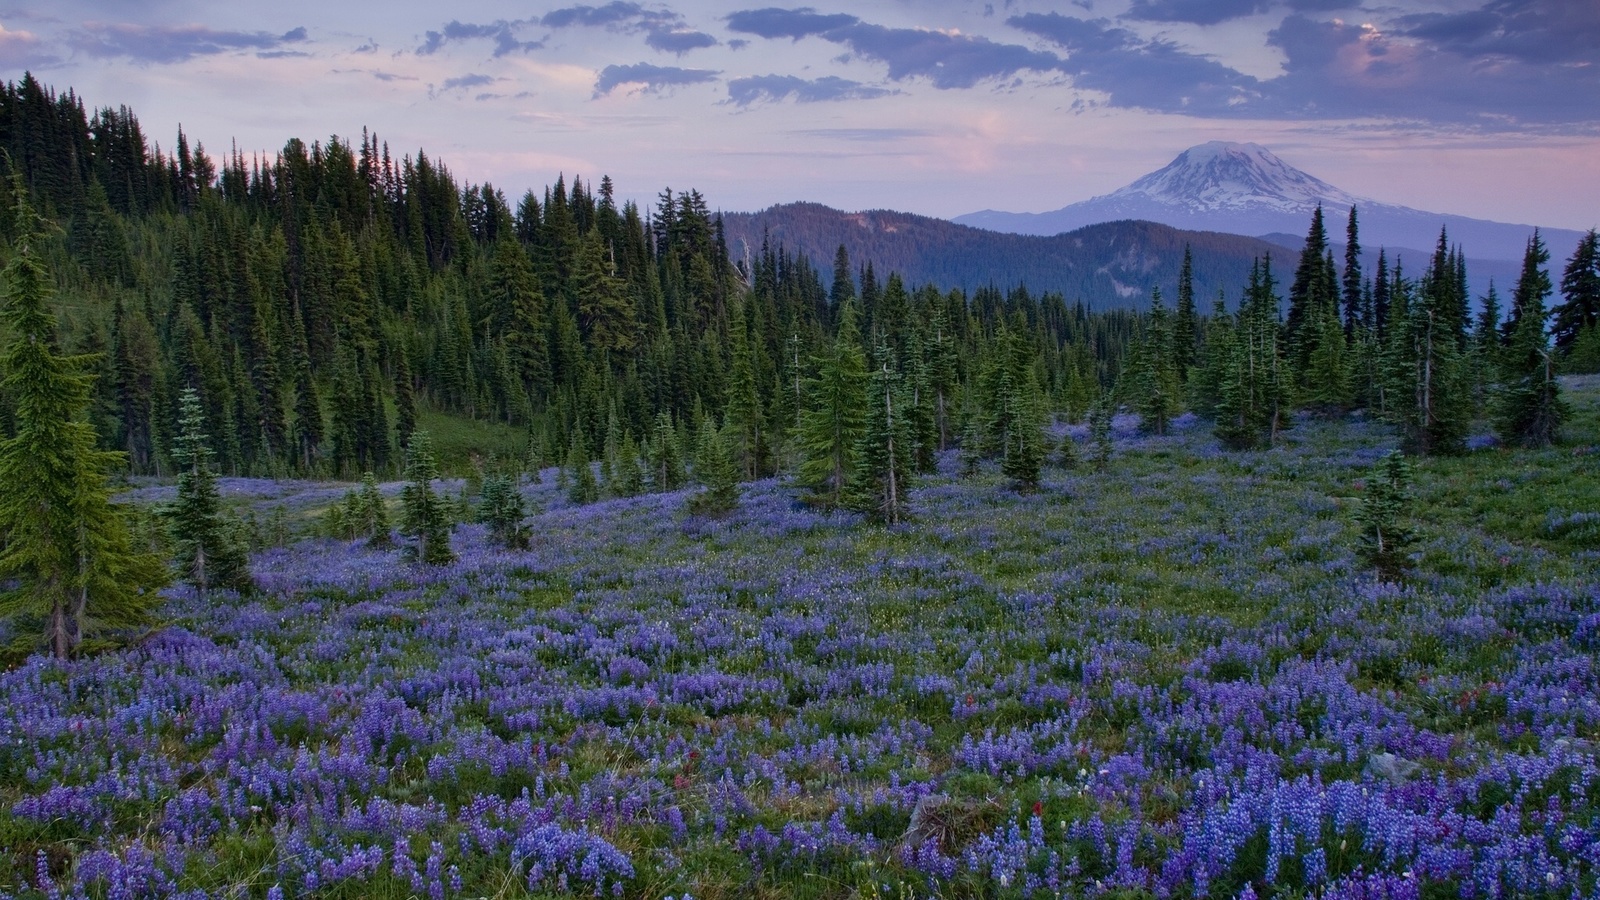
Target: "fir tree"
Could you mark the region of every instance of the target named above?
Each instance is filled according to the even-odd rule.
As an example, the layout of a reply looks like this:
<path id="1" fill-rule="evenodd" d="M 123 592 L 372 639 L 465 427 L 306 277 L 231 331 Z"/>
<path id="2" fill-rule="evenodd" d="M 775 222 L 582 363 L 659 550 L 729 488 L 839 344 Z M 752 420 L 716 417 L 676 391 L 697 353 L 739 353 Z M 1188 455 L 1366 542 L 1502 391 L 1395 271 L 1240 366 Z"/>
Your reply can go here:
<path id="1" fill-rule="evenodd" d="M 1179 385 L 1188 384 L 1190 369 L 1195 365 L 1200 325 L 1196 310 L 1193 283 L 1193 265 L 1191 248 L 1186 243 L 1183 263 L 1179 277 L 1176 307 L 1172 323 L 1171 357 Z"/>
<path id="2" fill-rule="evenodd" d="M 683 456 L 672 419 L 669 413 L 663 411 L 657 414 L 647 453 L 652 486 L 655 491 L 662 492 L 675 490 L 683 486 L 686 478 Z"/>
<path id="3" fill-rule="evenodd" d="M 1388 352 L 1392 401 L 1388 412 L 1402 432 L 1402 443 L 1408 452 L 1422 456 L 1461 452 L 1470 421 L 1469 394 L 1450 314 L 1441 308 L 1451 298 L 1436 289 L 1412 297 L 1412 285 L 1397 271 L 1391 290 L 1391 316 L 1398 318 L 1391 330 Z"/>
<path id="4" fill-rule="evenodd" d="M 171 454 L 178 467 L 177 498 L 167 511 L 179 574 L 204 594 L 215 587 L 245 593 L 253 589 L 246 549 L 240 537 L 238 524 L 222 510 L 199 398 L 194 388 L 185 388 L 180 397 L 178 437 Z"/>
<path id="5" fill-rule="evenodd" d="M 1366 493 L 1359 508 L 1360 552 L 1363 559 L 1383 577 L 1393 578 L 1403 574 L 1406 561 L 1406 552 L 1414 538 L 1411 530 L 1405 523 L 1411 498 L 1412 466 L 1402 451 L 1393 451 L 1380 462 L 1367 480 Z"/>
<path id="6" fill-rule="evenodd" d="M 1112 424 L 1115 408 L 1109 394 L 1104 394 L 1091 408 L 1088 421 L 1093 460 L 1097 472 L 1103 473 L 1108 470 L 1113 449 L 1112 432 Z"/>
<path id="7" fill-rule="evenodd" d="M 1550 292 L 1550 282 L 1541 265 L 1548 257 L 1539 244 L 1536 232 L 1525 255 L 1523 272 L 1516 289 L 1517 321 L 1504 352 L 1500 395 L 1496 405 L 1495 428 L 1505 442 L 1526 447 L 1544 447 L 1554 442 L 1568 411 L 1561 397 L 1546 328 L 1548 317 L 1544 301 Z"/>
<path id="8" fill-rule="evenodd" d="M 1034 354 L 1022 331 L 1026 323 L 1018 320 L 997 335 L 991 383 L 987 391 L 989 417 L 985 442 L 1000 456 L 1002 473 L 1018 491 L 1030 491 L 1037 488 L 1046 451 L 1043 430 L 1044 416 L 1034 375 Z"/>
<path id="9" fill-rule="evenodd" d="M 866 413 L 864 426 L 856 444 L 855 459 L 848 488 L 849 505 L 875 521 L 894 525 L 907 517 L 907 494 L 914 469 L 913 444 L 906 412 L 908 401 L 902 389 L 902 378 L 892 365 L 892 351 L 881 343 L 877 352 L 878 363 L 866 386 Z"/>
<path id="10" fill-rule="evenodd" d="M 1145 320 L 1144 330 L 1130 362 L 1126 392 L 1130 405 L 1141 417 L 1141 428 L 1151 434 L 1164 435 L 1172 417 L 1179 411 L 1180 395 L 1178 367 L 1174 364 L 1172 323 L 1157 288 L 1152 294 L 1150 311 Z"/>
<path id="11" fill-rule="evenodd" d="M 1564 302 L 1555 309 L 1554 337 L 1556 349 L 1564 354 L 1571 354 L 1582 332 L 1594 329 L 1600 322 L 1600 234 L 1592 228 L 1581 240 L 1563 270 L 1561 289 Z"/>
<path id="12" fill-rule="evenodd" d="M 62 659 L 74 654 L 92 630 L 129 628 L 148 622 L 156 591 L 166 580 L 165 568 L 157 556 L 134 551 L 123 512 L 111 502 L 105 471 L 122 460 L 122 454 L 97 450 L 94 430 L 81 418 L 90 397 L 93 359 L 62 355 L 57 348 L 56 320 L 49 308 L 51 277 L 38 256 L 37 221 L 18 175 L 11 181 L 16 198 L 13 254 L 0 276 L 3 299 L 0 316 L 11 341 L 0 360 L 4 377 L 0 384 L 11 405 L 15 434 L 0 441 L 0 549 L 0 614 L 16 619 L 25 629 L 39 627 L 51 652 Z"/>
<path id="13" fill-rule="evenodd" d="M 570 502 L 580 505 L 592 503 L 600 499 L 600 491 L 589 456 L 583 445 L 581 434 L 575 431 L 571 440 L 566 460 L 566 467 L 568 471 L 568 498 Z"/>
<path id="14" fill-rule="evenodd" d="M 802 421 L 800 444 L 802 458 L 798 474 L 799 483 L 815 492 L 825 504 L 841 506 L 856 463 L 856 447 L 865 428 L 864 390 L 866 374 L 854 304 L 847 304 L 841 315 L 840 327 L 827 355 L 815 361 L 818 370 L 808 385 L 808 403 Z"/>
<path id="15" fill-rule="evenodd" d="M 695 478 L 704 488 L 689 500 L 689 510 L 693 515 L 712 517 L 724 515 L 736 508 L 738 501 L 738 473 L 728 446 L 728 439 L 708 415 L 701 422 L 696 444 L 695 465 Z"/>
<path id="16" fill-rule="evenodd" d="M 1357 207 L 1352 204 L 1347 221 L 1344 267 L 1341 282 L 1344 311 L 1344 329 L 1347 342 L 1355 342 L 1358 329 L 1370 326 L 1362 314 L 1364 298 Z"/>
<path id="17" fill-rule="evenodd" d="M 422 430 L 412 434 L 408 443 L 406 476 L 407 483 L 402 492 L 402 533 L 416 539 L 416 561 L 428 565 L 447 565 L 456 559 L 450 545 L 451 522 L 446 500 L 434 492 L 433 483 L 439 476 L 428 433 Z"/>
<path id="18" fill-rule="evenodd" d="M 478 507 L 478 520 L 488 526 L 492 540 L 506 549 L 524 550 L 529 548 L 529 533 L 523 522 L 525 511 L 523 498 L 514 478 L 503 474 L 492 474 L 483 479 Z"/>
<path id="19" fill-rule="evenodd" d="M 375 474 L 369 470 L 363 474 L 359 496 L 358 513 L 361 533 L 368 537 L 368 545 L 376 549 L 387 549 L 393 545 L 386 503 L 378 486 Z"/>

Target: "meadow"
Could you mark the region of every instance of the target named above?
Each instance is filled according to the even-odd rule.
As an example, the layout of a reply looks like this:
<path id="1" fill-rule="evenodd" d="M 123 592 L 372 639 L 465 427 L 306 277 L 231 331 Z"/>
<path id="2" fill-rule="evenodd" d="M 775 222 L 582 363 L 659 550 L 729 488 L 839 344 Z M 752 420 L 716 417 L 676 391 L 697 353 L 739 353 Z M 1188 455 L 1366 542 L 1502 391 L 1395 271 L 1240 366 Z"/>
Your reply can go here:
<path id="1" fill-rule="evenodd" d="M 1050 468 L 1038 493 L 1012 493 L 994 470 L 959 479 L 954 454 L 912 494 L 913 521 L 885 529 L 804 506 L 781 480 L 746 483 L 737 511 L 722 520 L 689 517 L 686 491 L 571 507 L 547 474 L 527 487 L 534 546 L 524 553 L 492 548 L 481 525 L 457 527 L 457 564 L 429 569 L 359 544 L 310 537 L 253 557 L 261 594 L 248 599 L 169 588 L 164 626 L 130 648 L 68 663 L 34 656 L 0 675 L 0 895 L 19 897 L 443 898 L 581 896 L 640 898 L 1063 897 L 1600 898 L 1600 880 L 1600 379 L 1568 382 L 1576 414 L 1561 447 L 1508 451 L 1480 438 L 1466 457 L 1420 461 L 1411 521 L 1419 535 L 1404 578 L 1384 582 L 1358 558 L 1355 518 L 1365 481 L 1396 438 L 1377 423 L 1302 419 L 1272 451 L 1227 454 L 1192 416 L 1158 439 L 1119 419 L 1109 467 Z M 344 487 L 226 480 L 228 496 L 264 517 L 278 507 L 309 516 Z"/>

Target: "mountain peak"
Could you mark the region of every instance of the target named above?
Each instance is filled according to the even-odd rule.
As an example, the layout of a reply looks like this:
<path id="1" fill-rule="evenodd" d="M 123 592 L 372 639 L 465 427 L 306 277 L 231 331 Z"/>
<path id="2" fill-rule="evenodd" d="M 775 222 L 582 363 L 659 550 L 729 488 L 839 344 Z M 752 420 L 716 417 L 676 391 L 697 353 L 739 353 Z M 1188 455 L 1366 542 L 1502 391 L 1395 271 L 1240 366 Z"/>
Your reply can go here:
<path id="1" fill-rule="evenodd" d="M 1247 210 L 1307 212 L 1317 204 L 1344 208 L 1364 201 L 1283 162 L 1271 151 L 1255 143 L 1213 141 L 1183 150 L 1170 164 L 1101 199 L 1114 200 L 1142 199 L 1194 211 Z"/>

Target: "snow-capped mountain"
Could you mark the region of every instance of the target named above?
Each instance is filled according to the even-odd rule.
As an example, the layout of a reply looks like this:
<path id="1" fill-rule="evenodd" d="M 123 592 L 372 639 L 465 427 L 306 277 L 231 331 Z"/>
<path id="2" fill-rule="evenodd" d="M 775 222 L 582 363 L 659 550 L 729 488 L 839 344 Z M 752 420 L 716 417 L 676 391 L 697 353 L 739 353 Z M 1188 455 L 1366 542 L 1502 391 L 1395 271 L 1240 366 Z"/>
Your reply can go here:
<path id="1" fill-rule="evenodd" d="M 1058 234 L 1096 223 L 1129 219 L 1152 221 L 1184 229 L 1258 236 L 1273 234 L 1305 235 L 1313 208 L 1322 204 L 1330 237 L 1339 241 L 1350 206 L 1357 207 L 1361 243 L 1366 247 L 1415 248 L 1431 252 L 1443 227 L 1451 243 L 1462 247 L 1471 258 L 1507 260 L 1520 259 L 1534 226 L 1509 224 L 1416 210 L 1355 196 L 1287 164 L 1265 148 L 1253 143 L 1210 142 L 1184 150 L 1169 164 L 1112 193 L 1044 213 L 1012 213 L 989 210 L 956 217 L 956 223 L 992 230 L 1028 234 Z M 1554 258 L 1570 253 L 1582 235 L 1574 230 L 1540 229 Z"/>
<path id="2" fill-rule="evenodd" d="M 1187 149 L 1170 164 L 1097 201 L 1154 202 L 1182 209 L 1207 210 L 1244 210 L 1259 209 L 1300 214 L 1320 203 L 1326 207 L 1345 207 L 1373 202 L 1347 193 L 1289 165 L 1259 144 L 1214 141 Z"/>

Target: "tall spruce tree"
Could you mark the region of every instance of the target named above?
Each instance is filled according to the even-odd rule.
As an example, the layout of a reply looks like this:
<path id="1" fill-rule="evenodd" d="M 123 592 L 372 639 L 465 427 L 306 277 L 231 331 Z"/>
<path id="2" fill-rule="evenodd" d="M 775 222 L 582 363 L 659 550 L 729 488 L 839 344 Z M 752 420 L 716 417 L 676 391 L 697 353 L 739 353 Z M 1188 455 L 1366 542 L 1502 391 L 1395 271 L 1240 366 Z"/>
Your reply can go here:
<path id="1" fill-rule="evenodd" d="M 1186 242 L 1183 261 L 1179 276 L 1177 299 L 1172 325 L 1172 361 L 1180 386 L 1188 384 L 1190 369 L 1196 364 L 1197 344 L 1199 338 L 1200 324 L 1195 303 L 1193 277 L 1193 260 L 1191 248 Z"/>
<path id="2" fill-rule="evenodd" d="M 63 355 L 57 346 L 56 319 L 50 309 L 51 277 L 40 258 L 38 222 L 18 174 L 11 179 L 15 198 L 13 252 L 0 277 L 0 319 L 10 340 L 0 361 L 4 375 L 0 387 L 10 404 L 15 430 L 0 446 L 0 576 L 0 614 L 15 619 L 23 632 L 38 629 L 52 654 L 64 659 L 74 654 L 93 630 L 131 628 L 148 622 L 156 591 L 166 580 L 166 570 L 159 557 L 134 551 L 123 512 L 113 504 L 105 472 L 123 461 L 123 454 L 97 450 L 95 433 L 83 417 L 92 390 L 91 358 Z"/>
<path id="3" fill-rule="evenodd" d="M 449 502 L 434 491 L 433 482 L 439 475 L 429 435 L 426 431 L 417 431 L 410 436 L 407 452 L 406 484 L 402 491 L 402 533 L 416 540 L 415 556 L 417 561 L 426 565 L 447 565 L 456 559 L 450 544 L 451 522 Z"/>
<path id="4" fill-rule="evenodd" d="M 738 474 L 726 435 L 716 425 L 713 417 L 705 416 L 701 421 L 697 438 L 695 458 L 695 478 L 703 488 L 689 500 L 689 510 L 693 515 L 713 517 L 724 515 L 738 507 Z"/>
<path id="5" fill-rule="evenodd" d="M 1390 392 L 1389 415 L 1401 431 L 1403 445 L 1408 453 L 1423 456 L 1461 452 L 1470 422 L 1470 395 L 1455 332 L 1450 292 L 1442 290 L 1424 290 L 1413 297 L 1414 286 L 1397 271 L 1391 289 L 1391 316 L 1396 319 L 1389 338 L 1388 356 Z"/>
<path id="6" fill-rule="evenodd" d="M 1570 354 L 1581 333 L 1600 327 L 1600 234 L 1592 228 L 1581 240 L 1565 266 L 1561 283 L 1561 291 L 1564 302 L 1555 309 L 1554 338 L 1556 348 L 1563 354 Z"/>
<path id="7" fill-rule="evenodd" d="M 1181 410 L 1181 394 L 1179 374 L 1175 359 L 1173 324 L 1158 289 L 1153 290 L 1149 314 L 1145 317 L 1143 331 L 1130 361 L 1125 394 L 1131 407 L 1140 415 L 1142 429 L 1150 434 L 1165 435 L 1171 419 Z"/>
<path id="8" fill-rule="evenodd" d="M 1536 232 L 1526 251 L 1522 274 L 1515 291 L 1517 321 L 1504 350 L 1500 395 L 1496 404 L 1495 428 L 1505 442 L 1527 447 L 1544 447 L 1554 442 L 1568 411 L 1561 397 L 1547 331 L 1548 314 L 1544 303 L 1550 292 L 1550 280 L 1542 268 L 1549 255 L 1543 251 Z"/>
<path id="9" fill-rule="evenodd" d="M 808 402 L 801 424 L 800 447 L 802 458 L 798 474 L 799 483 L 813 491 L 824 503 L 834 506 L 842 505 L 857 460 L 857 446 L 866 425 L 865 392 L 866 367 L 854 303 L 847 303 L 841 313 L 839 328 L 825 355 L 815 360 L 816 372 L 808 384 Z"/>
<path id="10" fill-rule="evenodd" d="M 856 444 L 855 459 L 848 487 L 848 505 L 874 520 L 887 524 L 895 524 L 905 519 L 908 512 L 908 494 L 915 467 L 913 438 L 906 412 L 909 406 L 900 373 L 893 367 L 893 351 L 881 342 L 876 353 L 877 365 L 866 383 L 865 422 Z"/>
<path id="11" fill-rule="evenodd" d="M 178 435 L 171 454 L 178 467 L 177 495 L 173 504 L 165 510 L 175 550 L 178 573 L 204 594 L 216 587 L 246 593 L 254 588 L 245 545 L 240 536 L 240 525 L 222 509 L 212 462 L 213 454 L 204 430 L 204 415 L 198 394 L 192 387 L 186 387 L 180 395 Z"/>

